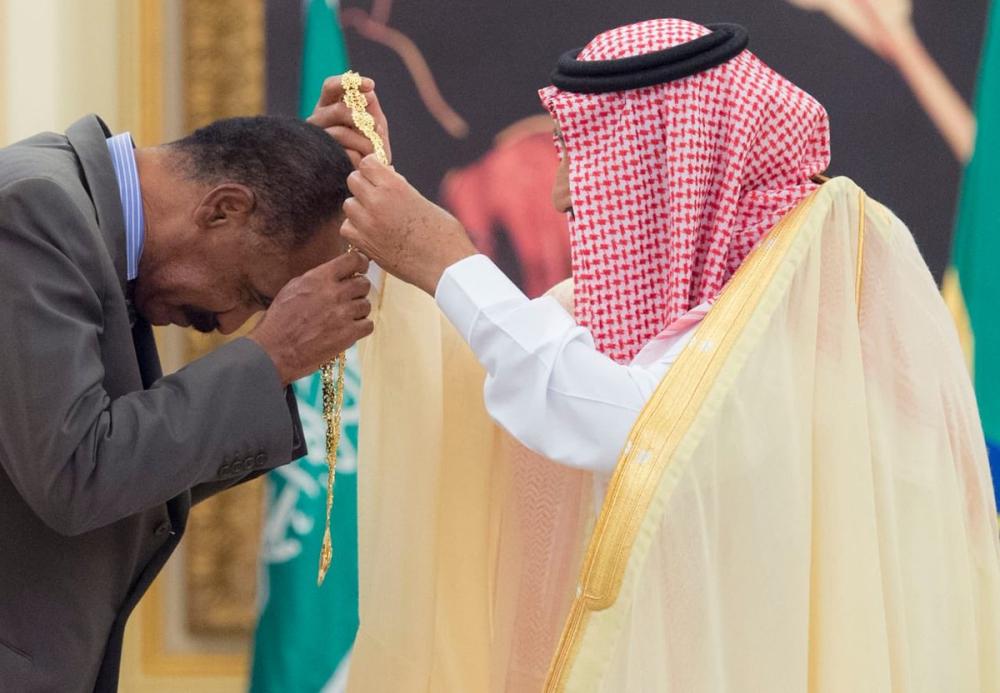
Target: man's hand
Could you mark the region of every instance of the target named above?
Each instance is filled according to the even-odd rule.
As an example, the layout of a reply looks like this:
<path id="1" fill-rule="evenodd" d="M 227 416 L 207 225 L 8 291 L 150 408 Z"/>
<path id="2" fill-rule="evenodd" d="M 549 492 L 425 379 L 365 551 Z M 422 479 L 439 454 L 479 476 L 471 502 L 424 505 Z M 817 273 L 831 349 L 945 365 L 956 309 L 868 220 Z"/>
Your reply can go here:
<path id="1" fill-rule="evenodd" d="M 342 101 L 343 89 L 339 75 L 327 78 L 324 82 L 320 97 L 308 122 L 324 129 L 345 149 L 356 169 L 362 158 L 373 152 L 372 144 L 364 135 L 355 128 L 350 110 Z M 367 109 L 374 119 L 377 133 L 381 136 L 388 159 L 392 161 L 387 122 L 374 90 L 374 82 L 368 78 L 363 78 L 360 90 L 367 100 Z"/>
<path id="2" fill-rule="evenodd" d="M 361 162 L 357 170 L 348 177 L 348 185 L 353 196 L 345 201 L 343 208 L 346 218 L 341 228 L 341 235 L 385 270 L 433 295 L 442 274 L 450 265 L 476 252 L 463 227 L 452 215 L 426 199 L 392 168 L 380 164 L 374 156 L 367 156 Z"/>
<path id="3" fill-rule="evenodd" d="M 313 372 L 326 362 L 372 332 L 373 324 L 367 317 L 371 307 L 367 299 L 370 283 L 362 274 L 368 269 L 369 260 L 359 253 L 346 253 L 290 281 L 277 295 L 259 323 L 248 336 L 259 344 L 272 359 L 284 386 Z"/>

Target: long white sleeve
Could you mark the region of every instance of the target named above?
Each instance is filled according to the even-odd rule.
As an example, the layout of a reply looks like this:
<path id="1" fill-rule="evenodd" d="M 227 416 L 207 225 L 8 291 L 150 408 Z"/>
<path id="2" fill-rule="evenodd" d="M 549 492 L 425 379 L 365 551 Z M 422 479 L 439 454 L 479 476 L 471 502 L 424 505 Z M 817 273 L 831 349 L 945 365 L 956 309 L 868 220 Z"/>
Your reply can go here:
<path id="1" fill-rule="evenodd" d="M 436 299 L 442 310 L 470 346 L 486 370 L 485 403 L 491 416 L 525 446 L 548 458 L 567 465 L 607 473 L 612 471 L 639 413 L 693 332 L 681 335 L 661 357 L 647 366 L 619 365 L 596 350 L 590 332 L 578 325 L 551 296 L 530 300 L 487 258 L 477 254 L 448 267 L 437 288 Z"/>

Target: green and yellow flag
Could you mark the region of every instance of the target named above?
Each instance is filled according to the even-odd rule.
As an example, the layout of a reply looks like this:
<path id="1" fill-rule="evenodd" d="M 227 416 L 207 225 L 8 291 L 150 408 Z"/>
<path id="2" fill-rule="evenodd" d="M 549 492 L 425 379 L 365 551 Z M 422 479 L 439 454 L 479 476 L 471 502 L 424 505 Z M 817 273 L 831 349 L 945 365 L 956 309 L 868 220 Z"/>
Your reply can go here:
<path id="1" fill-rule="evenodd" d="M 957 320 L 972 367 L 974 383 L 987 443 L 995 492 L 1000 500 L 1000 271 L 1000 183 L 996 174 L 1000 167 L 1000 0 L 993 0 L 980 70 L 976 101 L 977 131 L 973 156 L 966 169 L 961 191 L 958 219 L 953 244 L 952 266 L 946 274 L 944 293 Z"/>
<path id="2" fill-rule="evenodd" d="M 338 693 L 346 689 L 347 665 L 358 625 L 357 526 L 357 461 L 359 370 L 354 349 L 348 352 L 344 388 L 343 429 L 338 456 L 336 491 L 331 527 L 334 556 L 324 584 L 317 588 L 316 576 L 324 526 L 327 470 L 325 459 L 325 425 L 322 415 L 321 381 L 318 372 L 293 384 L 309 451 L 308 456 L 270 473 L 267 480 L 268 505 L 260 561 L 260 612 L 255 636 L 251 691 L 257 693 Z M 303 118 L 310 114 L 326 77 L 344 72 L 348 66 L 346 51 L 335 7 L 322 0 L 310 0 L 306 18 L 299 111 Z"/>

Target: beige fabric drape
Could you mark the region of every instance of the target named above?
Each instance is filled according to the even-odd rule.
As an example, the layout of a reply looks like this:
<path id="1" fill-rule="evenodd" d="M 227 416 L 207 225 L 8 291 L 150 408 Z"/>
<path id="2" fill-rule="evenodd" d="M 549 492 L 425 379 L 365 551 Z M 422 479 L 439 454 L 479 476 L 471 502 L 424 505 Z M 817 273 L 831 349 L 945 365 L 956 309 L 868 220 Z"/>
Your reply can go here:
<path id="1" fill-rule="evenodd" d="M 397 283 L 388 283 L 375 334 L 364 354 L 360 475 L 361 627 L 351 675 L 351 691 L 528 691 L 541 689 L 583 691 L 1000 691 L 1000 567 L 996 515 L 976 407 L 951 320 L 906 228 L 847 179 L 834 179 L 781 221 L 738 272 L 643 412 L 613 478 L 585 556 L 578 593 L 572 576 L 585 535 L 589 479 L 559 467 L 534 485 L 516 485 L 525 472 L 482 411 L 482 374 L 457 336 L 442 324 L 430 300 Z M 534 661 L 558 649 L 547 685 Z M 570 598 L 573 602 L 557 649 L 551 624 L 562 622 Z"/>
<path id="2" fill-rule="evenodd" d="M 351 662 L 350 693 L 397 691 L 540 691 L 570 604 L 588 529 L 593 523 L 591 475 L 559 466 L 524 449 L 490 421 L 483 404 L 483 372 L 465 343 L 440 313 L 431 297 L 388 276 L 380 295 L 373 298 L 376 333 L 361 345 L 362 383 L 359 465 L 359 558 L 360 626 Z M 562 289 L 556 298 L 571 302 L 572 292 Z"/>
<path id="3" fill-rule="evenodd" d="M 996 515 L 978 415 L 953 324 L 908 231 L 893 215 L 843 178 L 829 182 L 778 226 L 740 270 L 663 383 L 632 433 L 631 448 L 617 468 L 588 557 L 582 596 L 576 601 L 549 684 L 554 691 L 992 691 L 1000 689 L 1000 585 Z"/>

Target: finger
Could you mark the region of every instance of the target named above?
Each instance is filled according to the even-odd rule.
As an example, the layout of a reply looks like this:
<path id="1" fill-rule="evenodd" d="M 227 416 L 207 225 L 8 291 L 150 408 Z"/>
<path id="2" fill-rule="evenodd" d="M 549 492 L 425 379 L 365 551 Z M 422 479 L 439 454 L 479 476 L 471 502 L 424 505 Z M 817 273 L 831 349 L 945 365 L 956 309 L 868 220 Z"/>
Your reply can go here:
<path id="1" fill-rule="evenodd" d="M 371 262 L 366 258 L 374 257 L 371 253 L 369 246 L 371 245 L 366 235 L 349 219 L 345 219 L 341 226 L 340 231 L 341 238 L 347 242 L 352 248 L 354 253 L 359 254 L 366 259 L 366 262 Z M 366 264 L 366 272 L 368 265 Z"/>
<path id="2" fill-rule="evenodd" d="M 373 184 L 369 181 L 359 171 L 353 171 L 347 178 L 347 185 L 352 195 L 361 203 L 363 212 L 367 212 L 367 208 L 371 203 L 375 188 Z"/>
<path id="3" fill-rule="evenodd" d="M 362 254 L 350 252 L 346 252 L 331 260 L 321 267 L 337 282 L 351 278 L 357 278 L 355 276 L 368 270 L 368 259 Z"/>
<path id="4" fill-rule="evenodd" d="M 360 164 L 363 155 L 353 150 L 349 149 L 345 150 L 351 162 L 353 168 L 356 169 Z"/>
<path id="5" fill-rule="evenodd" d="M 365 275 L 356 275 L 338 281 L 338 294 L 341 300 L 345 302 L 350 302 L 367 298 L 371 289 L 371 284 Z"/>
<path id="6" fill-rule="evenodd" d="M 352 197 L 345 200 L 342 207 L 346 220 L 351 222 L 352 229 L 360 234 L 374 225 L 374 220 L 372 215 L 365 207 L 363 202 L 357 198 Z"/>
<path id="7" fill-rule="evenodd" d="M 343 93 L 340 75 L 327 77 L 323 83 L 320 96 L 316 107 L 325 106 L 340 100 Z"/>
<path id="8" fill-rule="evenodd" d="M 356 321 L 353 325 L 356 331 L 357 337 L 356 339 L 360 339 L 369 336 L 374 330 L 374 322 L 369 318 L 364 318 L 364 319 Z"/>
<path id="9" fill-rule="evenodd" d="M 353 125 L 353 120 L 350 109 L 342 102 L 337 102 L 330 105 L 316 108 L 306 121 L 319 127 L 326 128 L 336 125 L 349 126 Z"/>
<path id="10" fill-rule="evenodd" d="M 348 215 L 342 223 L 339 232 L 342 238 L 355 247 L 359 247 L 363 248 L 362 237 Z"/>
<path id="11" fill-rule="evenodd" d="M 371 283 L 365 275 L 359 275 L 343 281 L 347 292 L 347 296 L 352 299 L 362 299 L 367 297 L 371 289 Z"/>
<path id="12" fill-rule="evenodd" d="M 350 219 L 345 219 L 340 226 L 340 237 L 350 245 L 352 253 L 365 258 L 364 269 L 360 269 L 354 274 L 363 274 L 368 271 L 368 267 L 371 262 L 368 258 L 373 257 L 368 248 L 371 244 L 364 232 L 359 230 Z"/>
<path id="13" fill-rule="evenodd" d="M 343 95 L 343 87 L 341 79 L 341 75 L 329 76 L 324 80 L 317 106 L 324 106 L 339 101 Z"/>
<path id="14" fill-rule="evenodd" d="M 367 155 L 362 160 L 358 167 L 358 171 L 370 182 L 376 186 L 385 185 L 392 181 L 397 174 L 388 166 L 379 162 L 375 155 Z"/>
<path id="15" fill-rule="evenodd" d="M 341 75 L 329 76 L 324 82 L 317 106 L 325 106 L 341 100 L 343 96 L 343 86 L 341 80 Z M 362 92 L 369 92 L 374 90 L 375 84 L 371 78 L 362 77 L 361 85 L 359 89 Z"/>
<path id="16" fill-rule="evenodd" d="M 343 126 L 335 126 L 326 129 L 326 132 L 347 151 L 357 151 L 362 157 L 371 153 L 374 151 L 373 145 L 364 135 L 353 129 Z"/>
<path id="17" fill-rule="evenodd" d="M 358 320 L 366 318 L 370 314 L 371 306 L 370 302 L 365 298 L 359 298 L 352 301 L 349 305 L 349 313 L 353 319 Z"/>
<path id="18" fill-rule="evenodd" d="M 356 288 L 366 294 L 370 287 L 368 280 L 364 275 L 368 271 L 370 262 L 368 258 L 364 253 L 353 251 L 348 253 L 352 262 L 353 274 L 351 275 L 352 281 L 352 286 L 359 284 Z"/>
<path id="19" fill-rule="evenodd" d="M 353 117 L 348 106 L 340 100 L 342 91 L 338 99 L 325 105 L 319 105 L 323 102 L 323 98 L 306 121 L 324 129 L 339 126 L 354 129 Z M 388 135 L 387 119 L 375 92 L 362 89 L 367 103 L 367 110 L 372 115 L 375 122 L 376 130 L 382 139 L 387 158 L 391 162 L 391 147 Z M 375 84 L 369 80 L 369 84 Z"/>

